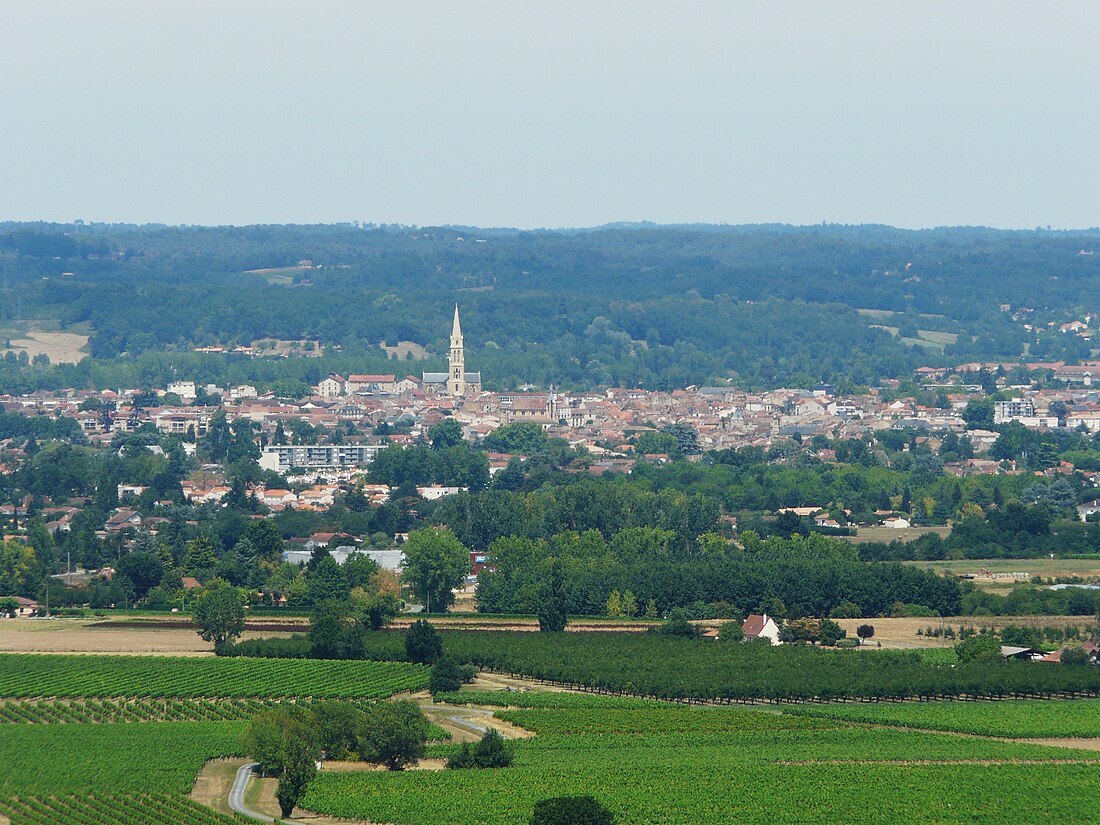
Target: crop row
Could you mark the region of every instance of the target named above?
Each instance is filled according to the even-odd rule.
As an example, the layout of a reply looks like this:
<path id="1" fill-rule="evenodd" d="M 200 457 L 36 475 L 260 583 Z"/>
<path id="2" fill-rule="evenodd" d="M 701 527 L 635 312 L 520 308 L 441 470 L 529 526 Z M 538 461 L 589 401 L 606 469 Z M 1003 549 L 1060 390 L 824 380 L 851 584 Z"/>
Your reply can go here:
<path id="1" fill-rule="evenodd" d="M 0 813 L 9 817 L 14 825 L 163 825 L 168 822 L 177 825 L 238 825 L 245 820 L 220 814 L 181 795 L 157 794 L 128 794 L 97 796 L 71 795 L 52 797 L 24 797 L 0 800 Z"/>
<path id="2" fill-rule="evenodd" d="M 1096 737 L 1100 731 L 1100 699 L 1086 699 L 1071 701 L 1037 701 L 965 702 L 951 701 L 928 703 L 887 703 L 801 706 L 789 708 L 785 712 L 806 716 L 827 717 L 836 720 L 1004 737 Z"/>
<path id="3" fill-rule="evenodd" d="M 166 721 L 232 721 L 246 719 L 258 712 L 290 700 L 247 698 L 183 698 L 139 699 L 112 698 L 103 700 L 87 699 L 64 700 L 60 699 L 0 700 L 0 724 L 109 723 Z M 355 705 L 365 705 L 374 700 L 350 699 L 345 701 Z M 296 704 L 308 707 L 319 700 L 297 700 Z"/>
<path id="4" fill-rule="evenodd" d="M 26 654 L 1 654 L 0 659 L 0 698 L 68 697 L 220 697 L 339 697 L 380 698 L 402 691 L 419 689 L 427 685 L 428 668 L 407 663 L 227 658 L 182 658 L 127 656 L 69 656 Z"/>
<path id="5" fill-rule="evenodd" d="M 522 675 L 555 682 L 648 697 L 672 699 L 798 701 L 814 700 L 973 697 L 1043 698 L 1067 694 L 1100 695 L 1100 668 L 1054 667 L 1038 663 L 1009 661 L 958 664 L 954 667 L 925 662 L 918 654 L 901 651 L 849 651 L 789 646 L 775 647 L 696 641 L 646 634 L 602 633 L 526 633 L 446 631 L 442 634 L 446 655 L 481 668 Z M 393 644 L 371 638 L 389 634 L 369 634 L 367 655 L 388 655 Z"/>

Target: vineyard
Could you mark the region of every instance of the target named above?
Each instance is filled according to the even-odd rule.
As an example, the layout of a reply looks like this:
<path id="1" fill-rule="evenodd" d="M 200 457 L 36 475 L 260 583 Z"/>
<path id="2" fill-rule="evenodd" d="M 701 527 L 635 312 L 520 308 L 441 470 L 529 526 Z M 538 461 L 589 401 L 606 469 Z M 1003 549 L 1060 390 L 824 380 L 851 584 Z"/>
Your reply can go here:
<path id="1" fill-rule="evenodd" d="M 77 793 L 159 792 L 185 794 L 189 792 L 199 771 L 208 759 L 243 755 L 240 736 L 245 724 L 241 722 L 162 722 L 118 725 L 0 725 L 0 751 L 3 755 L 3 768 L 0 772 L 0 798 Z"/>
<path id="2" fill-rule="evenodd" d="M 1089 699 L 1074 701 L 938 702 L 934 703 L 885 703 L 848 705 L 804 706 L 789 709 L 785 712 L 848 721 L 995 736 L 1032 738 L 1051 737 L 1100 737 L 1100 700 Z"/>
<path id="3" fill-rule="evenodd" d="M 256 713 L 289 702 L 310 709 L 318 700 L 306 700 L 240 698 L 220 699 L 215 698 L 185 699 L 162 698 L 157 699 L 0 700 L 0 724 L 86 724 L 165 721 L 233 721 L 246 720 Z M 376 700 L 353 699 L 341 701 L 363 709 Z M 447 736 L 434 736 L 431 738 L 450 738 Z"/>
<path id="4" fill-rule="evenodd" d="M 516 764 L 504 770 L 479 772 L 475 782 L 460 771 L 385 773 L 323 773 L 310 786 L 304 806 L 327 814 L 414 825 L 503 825 L 528 820 L 535 800 L 562 794 L 592 794 L 632 825 L 702 822 L 787 823 L 882 822 L 1001 822 L 1038 823 L 1087 820 L 1094 808 L 1092 784 L 1100 759 L 1097 753 L 978 738 L 877 728 L 756 709 L 658 704 L 614 706 L 615 700 L 601 696 L 587 708 L 583 697 L 553 694 L 536 697 L 509 694 L 496 701 L 513 705 L 526 701 L 540 707 L 497 712 L 500 717 L 538 733 L 533 739 L 515 742 Z"/>
<path id="5" fill-rule="evenodd" d="M 998 698 L 1038 698 L 1069 695 L 1100 695 L 1100 668 L 1053 667 L 1040 663 L 1010 661 L 951 665 L 930 662 L 916 652 L 838 650 L 789 646 L 775 647 L 696 641 L 645 634 L 597 633 L 572 634 L 443 631 L 446 655 L 485 669 L 537 678 L 561 684 L 656 698 L 677 699 L 787 701 L 829 701 L 852 698 L 880 699 L 973 697 Z M 376 633 L 367 635 L 368 656 L 376 659 L 397 658 L 398 633 Z"/>
<path id="6" fill-rule="evenodd" d="M 222 815 L 179 795 L 153 793 L 147 794 L 104 795 L 69 795 L 49 797 L 24 797 L 8 800 L 0 800 L 0 814 L 11 818 L 13 825 L 166 825 L 239 825 L 250 820 Z"/>
<path id="7" fill-rule="evenodd" d="M 405 663 L 224 658 L 180 658 L 166 657 L 0 654 L 0 698 L 74 697 L 103 698 L 114 697 L 150 698 L 169 697 L 334 697 L 377 698 L 427 686 L 428 668 Z"/>

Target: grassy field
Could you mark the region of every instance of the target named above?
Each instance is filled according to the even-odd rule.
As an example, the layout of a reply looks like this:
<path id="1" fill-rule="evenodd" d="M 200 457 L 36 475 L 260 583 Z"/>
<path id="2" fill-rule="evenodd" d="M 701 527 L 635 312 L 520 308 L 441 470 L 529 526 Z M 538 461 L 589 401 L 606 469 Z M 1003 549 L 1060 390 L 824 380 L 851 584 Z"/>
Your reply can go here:
<path id="1" fill-rule="evenodd" d="M 1056 559 L 1043 558 L 1037 559 L 947 560 L 943 561 L 922 561 L 904 562 L 923 569 L 929 569 L 944 575 L 975 574 L 983 568 L 992 573 L 1026 573 L 1030 576 L 1055 577 L 1063 577 L 1100 578 L 1100 559 Z"/>
<path id="2" fill-rule="evenodd" d="M 879 703 L 872 705 L 803 706 L 786 712 L 812 717 L 1003 737 L 1046 738 L 1100 737 L 1100 700 L 1052 701 L 1021 700 L 996 702 Z"/>
<path id="3" fill-rule="evenodd" d="M 902 529 L 878 526 L 880 527 L 860 527 L 856 536 L 840 537 L 847 541 L 855 543 L 864 543 L 875 542 L 888 543 L 894 541 L 908 542 L 930 533 L 938 534 L 942 538 L 946 538 L 950 533 L 951 528 L 946 526 L 911 527 Z"/>
<path id="4" fill-rule="evenodd" d="M 516 764 L 506 769 L 469 774 L 464 771 L 321 774 L 310 787 L 302 806 L 325 813 L 409 825 L 500 825 L 527 821 L 536 800 L 563 794 L 592 794 L 614 811 L 623 825 L 667 823 L 1003 822 L 1009 810 L 1014 822 L 1082 821 L 1094 810 L 1091 781 L 1099 762 L 1095 753 L 986 739 L 855 726 L 833 720 L 813 719 L 817 726 L 803 726 L 809 718 L 750 709 L 661 706 L 614 708 L 606 699 L 590 708 L 572 696 L 539 699 L 540 708 L 500 712 L 499 717 L 536 732 L 535 738 L 515 743 Z"/>
<path id="5" fill-rule="evenodd" d="M 17 353 L 26 352 L 30 359 L 39 354 L 46 354 L 52 363 L 76 363 L 89 356 L 86 350 L 92 329 L 87 325 L 77 325 L 61 330 L 56 320 L 45 319 L 43 320 L 11 320 L 0 322 L 0 356 L 9 351 Z"/>
<path id="6" fill-rule="evenodd" d="M 958 640 L 917 634 L 919 629 L 923 634 L 929 628 L 941 628 L 950 627 L 958 633 L 961 627 L 974 627 L 1001 628 L 1008 625 L 1016 625 L 1043 628 L 1050 627 L 1087 629 L 1096 623 L 1090 616 L 961 616 L 963 617 L 843 619 L 836 620 L 850 637 L 855 637 L 856 628 L 863 624 L 871 624 L 875 629 L 875 635 L 869 643 L 873 646 L 880 642 L 883 648 L 899 649 L 953 647 Z"/>

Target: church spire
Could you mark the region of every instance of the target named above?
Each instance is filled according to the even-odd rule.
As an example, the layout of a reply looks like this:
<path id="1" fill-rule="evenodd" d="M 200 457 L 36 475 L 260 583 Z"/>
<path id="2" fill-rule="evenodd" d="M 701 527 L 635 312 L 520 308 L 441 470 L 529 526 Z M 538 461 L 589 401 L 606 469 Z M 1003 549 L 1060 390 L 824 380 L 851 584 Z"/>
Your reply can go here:
<path id="1" fill-rule="evenodd" d="M 450 341 L 450 349 L 448 383 L 449 394 L 456 397 L 464 396 L 466 393 L 463 339 L 459 319 L 459 310 L 456 302 L 452 333 Z"/>

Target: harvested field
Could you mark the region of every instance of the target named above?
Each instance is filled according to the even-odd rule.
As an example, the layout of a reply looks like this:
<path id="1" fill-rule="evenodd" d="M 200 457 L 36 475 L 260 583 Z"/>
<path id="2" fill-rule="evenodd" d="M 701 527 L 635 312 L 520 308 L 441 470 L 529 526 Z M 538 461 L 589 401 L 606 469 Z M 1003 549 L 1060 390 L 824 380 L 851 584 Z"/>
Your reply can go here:
<path id="1" fill-rule="evenodd" d="M 1076 576 L 1087 579 L 1100 578 L 1100 559 L 1077 559 L 1044 558 L 1040 559 L 994 559 L 927 561 L 905 562 L 922 569 L 930 569 L 943 575 L 976 574 L 983 569 L 995 574 L 1000 573 L 1026 573 L 1030 576 L 1055 577 L 1069 577 Z M 1004 584 L 1003 580 L 990 580 L 990 583 Z M 981 584 L 985 581 L 978 578 L 977 583 Z"/>
<path id="2" fill-rule="evenodd" d="M 844 540 L 854 543 L 880 542 L 887 543 L 894 541 L 908 542 L 930 533 L 938 534 L 942 538 L 946 538 L 950 533 L 951 528 L 946 526 L 914 527 L 900 529 L 881 526 L 877 527 L 860 527 L 856 536 L 839 537 Z"/>
<path id="3" fill-rule="evenodd" d="M 108 654 L 149 654 L 183 656 L 213 656 L 211 643 L 203 641 L 193 629 L 136 627 L 132 628 L 120 626 L 114 629 L 100 629 L 95 620 L 73 619 L 17 619 L 0 621 L 0 652 L 34 652 Z M 241 639 L 286 635 L 267 630 L 245 632 Z"/>
<path id="4" fill-rule="evenodd" d="M 45 354 L 52 364 L 65 363 L 76 363 L 87 357 L 88 353 L 84 351 L 89 341 L 89 336 L 67 332 L 51 332 L 32 330 L 19 337 L 10 337 L 10 347 L 3 346 L 0 341 L 0 355 L 9 351 L 17 353 L 25 352 L 32 361 L 36 355 Z"/>
<path id="5" fill-rule="evenodd" d="M 879 642 L 883 648 L 952 648 L 957 640 L 916 635 L 918 630 L 924 631 L 928 628 L 952 627 L 957 632 L 961 626 L 996 628 L 1012 625 L 1044 628 L 1049 627 L 1084 627 L 1094 623 L 1091 616 L 1014 616 L 1000 617 L 978 616 L 963 616 L 961 617 L 840 619 L 836 620 L 847 632 L 850 637 L 855 638 L 855 630 L 861 624 L 871 624 L 876 632 L 869 646 L 876 647 Z"/>

